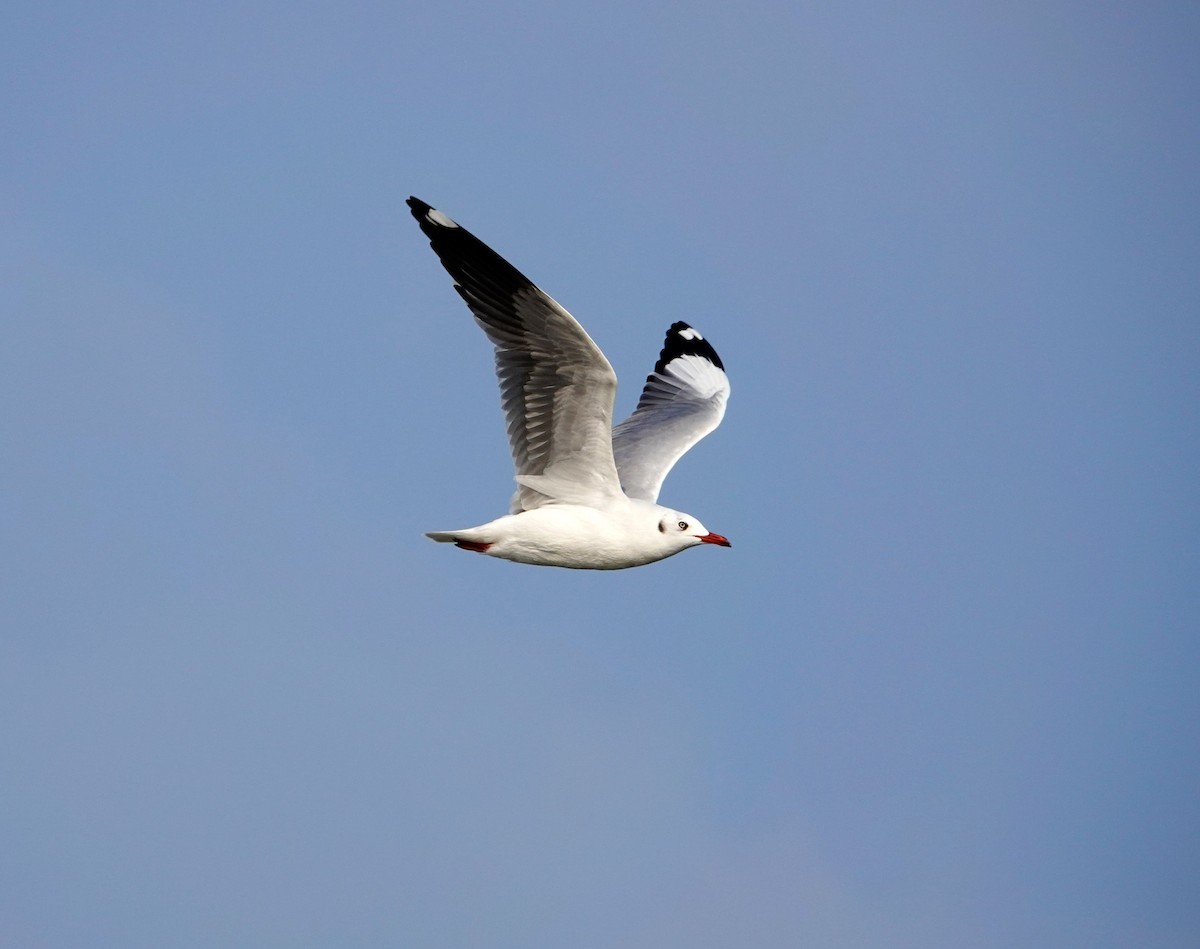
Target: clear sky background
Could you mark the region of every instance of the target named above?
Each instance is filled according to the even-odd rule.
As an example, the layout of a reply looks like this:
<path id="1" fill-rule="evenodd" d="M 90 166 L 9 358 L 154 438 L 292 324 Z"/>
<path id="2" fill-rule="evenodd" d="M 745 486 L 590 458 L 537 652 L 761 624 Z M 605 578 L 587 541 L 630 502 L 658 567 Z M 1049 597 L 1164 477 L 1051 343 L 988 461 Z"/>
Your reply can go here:
<path id="1" fill-rule="evenodd" d="M 1200 933 L 1200 494 L 1200 12 L 1190 3 L 487 3 L 10 3 L 0 34 L 0 309 L 0 947 L 249 947 L 1181 947 Z M 629 572 L 593 573 L 522 567 L 431 544 L 420 532 L 474 525 L 504 512 L 513 484 L 489 348 L 402 203 L 411 192 L 456 217 L 579 317 L 624 379 L 617 412 L 630 410 L 671 321 L 694 322 L 723 355 L 734 390 L 724 425 L 677 466 L 662 496 L 733 541 Z"/>

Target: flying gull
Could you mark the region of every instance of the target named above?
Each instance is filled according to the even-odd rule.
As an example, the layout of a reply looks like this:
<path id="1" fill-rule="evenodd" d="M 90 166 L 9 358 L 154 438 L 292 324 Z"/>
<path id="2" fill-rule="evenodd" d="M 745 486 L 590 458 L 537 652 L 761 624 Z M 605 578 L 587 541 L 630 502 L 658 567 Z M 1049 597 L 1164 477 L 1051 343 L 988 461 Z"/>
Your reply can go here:
<path id="1" fill-rule="evenodd" d="M 571 314 L 480 240 L 439 211 L 413 196 L 406 202 L 462 298 L 495 347 L 495 361 L 518 487 L 507 515 L 474 528 L 426 533 L 431 539 L 501 559 L 530 564 L 583 569 L 620 569 L 648 564 L 702 544 L 731 547 L 726 537 L 709 531 L 694 516 L 656 504 L 664 477 L 688 449 L 717 427 L 724 414 L 730 388 L 720 357 L 699 332 L 684 322 L 673 322 L 633 414 L 614 428 L 612 417 L 617 378 L 606 357 Z"/>

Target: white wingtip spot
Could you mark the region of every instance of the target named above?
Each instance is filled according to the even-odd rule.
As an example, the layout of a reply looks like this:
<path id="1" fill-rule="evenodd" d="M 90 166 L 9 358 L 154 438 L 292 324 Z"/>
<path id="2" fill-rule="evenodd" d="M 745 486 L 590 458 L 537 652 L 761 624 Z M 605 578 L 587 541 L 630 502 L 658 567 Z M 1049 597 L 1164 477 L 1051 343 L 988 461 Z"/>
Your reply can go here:
<path id="1" fill-rule="evenodd" d="M 458 226 L 455 222 L 443 213 L 436 209 L 430 208 L 426 215 L 427 219 L 432 223 L 443 227 L 452 228 L 457 228 Z"/>
<path id="2" fill-rule="evenodd" d="M 696 330 L 690 327 L 678 331 L 678 335 L 687 340 L 692 340 L 703 339 L 702 335 Z"/>

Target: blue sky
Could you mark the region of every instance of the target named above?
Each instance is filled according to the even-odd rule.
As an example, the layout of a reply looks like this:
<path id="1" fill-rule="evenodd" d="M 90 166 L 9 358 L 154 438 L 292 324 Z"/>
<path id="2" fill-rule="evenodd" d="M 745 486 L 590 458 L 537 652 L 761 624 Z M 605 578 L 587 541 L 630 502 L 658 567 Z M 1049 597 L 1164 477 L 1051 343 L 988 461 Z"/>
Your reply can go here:
<path id="1" fill-rule="evenodd" d="M 1200 16 L 1190 4 L 607 4 L 125 4 L 17 3 L 2 32 L 0 440 L 0 947 L 373 946 L 1180 947 L 1200 929 L 1198 469 L 1200 312 Z M 733 540 L 638 570 L 602 574 L 521 567 L 430 544 L 420 532 L 478 524 L 504 511 L 512 478 L 488 347 L 403 205 L 410 192 L 451 213 L 579 317 L 624 379 L 617 412 L 630 409 L 670 322 L 693 322 L 723 355 L 734 389 L 725 423 L 673 471 L 661 497 Z"/>

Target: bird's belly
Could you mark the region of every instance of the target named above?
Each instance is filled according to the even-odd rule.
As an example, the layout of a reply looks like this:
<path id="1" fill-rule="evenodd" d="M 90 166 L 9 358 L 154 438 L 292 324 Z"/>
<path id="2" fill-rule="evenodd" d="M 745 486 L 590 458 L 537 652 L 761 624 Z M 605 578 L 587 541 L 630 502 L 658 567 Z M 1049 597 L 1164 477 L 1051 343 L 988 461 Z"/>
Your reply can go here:
<path id="1" fill-rule="evenodd" d="M 521 563 L 577 569 L 615 570 L 647 564 L 663 558 L 662 549 L 645 549 L 634 540 L 624 525 L 598 510 L 570 505 L 555 505 L 509 516 L 505 537 L 487 549 L 488 555 Z"/>

